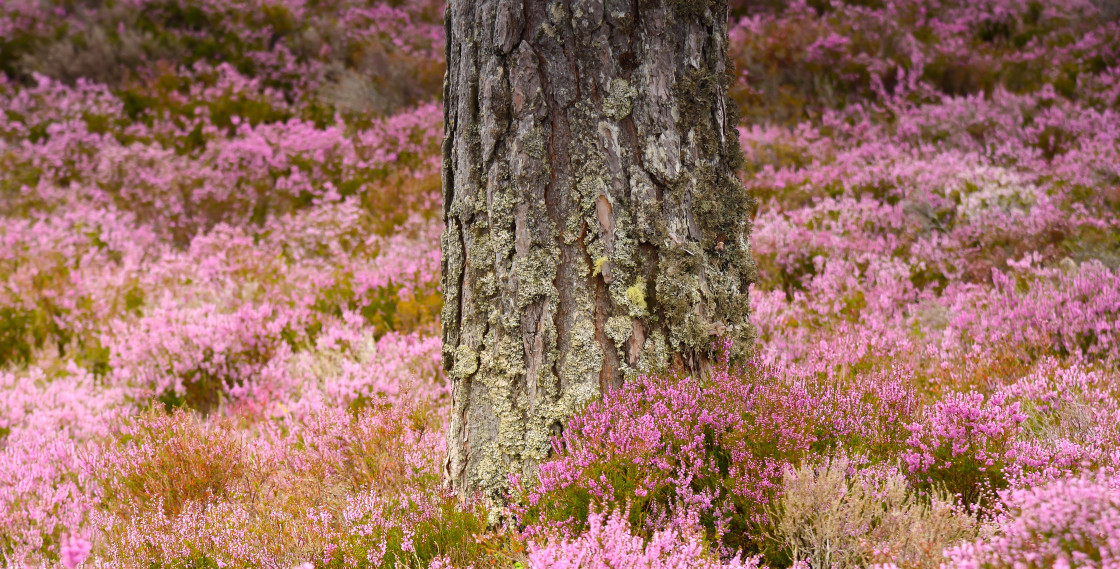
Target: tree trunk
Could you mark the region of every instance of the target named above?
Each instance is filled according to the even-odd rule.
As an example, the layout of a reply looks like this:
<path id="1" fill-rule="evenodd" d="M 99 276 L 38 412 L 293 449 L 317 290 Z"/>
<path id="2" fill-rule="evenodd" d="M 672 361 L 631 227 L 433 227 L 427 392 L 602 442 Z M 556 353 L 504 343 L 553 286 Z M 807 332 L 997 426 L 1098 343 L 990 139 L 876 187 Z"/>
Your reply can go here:
<path id="1" fill-rule="evenodd" d="M 748 319 L 748 287 L 755 275 L 748 239 L 750 199 L 735 174 L 741 162 L 736 110 L 728 98 L 727 0 L 451 0 L 446 11 L 447 57 L 443 191 L 446 227 L 443 237 L 443 358 L 454 384 L 446 471 L 451 487 L 501 499 L 510 475 L 531 476 L 550 451 L 550 440 L 573 412 L 632 374 L 678 366 L 690 374 L 704 371 L 718 337 L 732 339 L 735 353 L 749 348 L 754 333 Z"/>

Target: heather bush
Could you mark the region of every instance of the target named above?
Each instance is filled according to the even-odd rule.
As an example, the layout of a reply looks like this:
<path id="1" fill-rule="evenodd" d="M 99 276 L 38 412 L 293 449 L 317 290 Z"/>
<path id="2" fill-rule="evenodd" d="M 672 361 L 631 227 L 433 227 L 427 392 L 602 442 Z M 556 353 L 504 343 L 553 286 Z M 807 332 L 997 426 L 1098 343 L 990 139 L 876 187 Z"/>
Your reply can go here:
<path id="1" fill-rule="evenodd" d="M 119 389 L 105 388 L 90 373 L 71 362 L 60 369 L 44 369 L 36 367 L 10 372 L 0 370 L 0 387 L 5 395 L 0 400 L 0 557 L 13 563 L 45 553 L 47 559 L 57 559 L 58 549 L 68 535 L 82 527 L 87 515 L 97 504 L 95 485 L 83 468 L 85 457 L 97 451 L 96 441 L 110 432 L 108 423 L 129 412 L 124 403 L 126 394 Z"/>
<path id="2" fill-rule="evenodd" d="M 61 549 L 61 560 L 63 565 L 68 569 L 73 569 L 83 563 L 88 557 L 90 553 L 92 545 L 86 538 L 70 536 L 64 543 Z"/>
<path id="3" fill-rule="evenodd" d="M 328 546 L 331 552 L 324 566 L 328 568 L 369 567 L 426 567 L 438 561 L 453 566 L 493 563 L 505 546 L 499 537 L 485 537 L 487 513 L 484 507 L 462 508 L 454 496 L 426 495 L 407 488 L 390 496 L 360 495 L 351 498 L 344 513 L 343 537 Z"/>
<path id="4" fill-rule="evenodd" d="M 999 519 L 999 530 L 989 538 L 951 548 L 946 553 L 949 567 L 1112 567 L 1120 562 L 1120 549 L 1116 537 L 1120 527 L 1120 484 L 1114 476 L 1102 472 L 1064 479 L 1033 487 L 1009 491 L 1003 497 L 1007 508 Z"/>
<path id="5" fill-rule="evenodd" d="M 972 311 L 998 316 L 1001 324 L 997 329 L 992 320 L 961 317 L 950 325 L 974 343 L 984 345 L 1012 345 L 1037 354 L 1053 354 L 1084 359 L 1115 359 L 1118 340 L 1113 324 L 1120 316 L 1120 282 L 1117 273 L 1094 259 L 1080 264 L 1066 263 L 1066 268 L 1034 268 L 1029 257 L 1019 267 L 1018 273 L 993 272 L 992 279 L 995 288 L 984 297 L 974 297 L 970 300 L 977 305 Z"/>
<path id="6" fill-rule="evenodd" d="M 758 568 L 758 558 L 742 559 L 737 555 L 727 562 L 722 562 L 706 552 L 703 541 L 694 534 L 668 530 L 655 532 L 648 541 L 632 533 L 621 512 L 608 515 L 592 512 L 588 517 L 586 532 L 571 540 L 555 540 L 545 545 L 531 544 L 528 556 L 530 567 L 545 567 L 561 569 L 591 569 L 604 568 L 637 569 L 656 568 L 675 569 Z"/>
<path id="7" fill-rule="evenodd" d="M 1007 403 L 999 394 L 986 399 L 981 393 L 967 393 L 951 393 L 928 409 L 924 420 L 907 426 L 912 434 L 907 441 L 908 450 L 903 456 L 910 473 L 921 487 L 943 486 L 951 493 L 960 496 L 968 504 L 975 504 L 993 496 L 995 491 L 1006 487 L 1005 470 L 1013 458 L 1013 444 L 1025 416 L 1019 413 L 1019 404 Z"/>
<path id="8" fill-rule="evenodd" d="M 41 559 L 54 560 L 64 537 L 74 528 L 81 527 L 86 520 L 86 514 L 98 504 L 80 473 L 79 454 L 89 446 L 52 433 L 48 434 L 7 434 L 0 457 L 0 522 L 4 529 L 0 537 L 0 556 L 6 560 Z"/>
<path id="9" fill-rule="evenodd" d="M 784 469 L 797 465 L 815 453 L 847 449 L 877 453 L 891 450 L 905 439 L 904 422 L 914 412 L 912 395 L 892 378 L 844 385 L 789 376 L 755 363 L 736 369 L 726 361 L 705 381 L 673 375 L 644 376 L 594 402 L 572 420 L 556 445 L 557 458 L 540 465 L 539 484 L 529 492 L 522 519 L 533 529 L 557 523 L 569 531 L 579 530 L 594 510 L 624 503 L 627 521 L 646 536 L 665 528 L 678 529 L 694 518 L 723 552 L 758 548 L 759 526 L 767 520 L 766 507 L 779 494 Z"/>
<path id="10" fill-rule="evenodd" d="M 1098 469 L 1115 469 L 1118 465 L 1120 442 L 1120 397 L 1114 370 L 1093 369 L 1082 364 L 1064 364 L 1054 358 L 1041 363 L 1032 372 L 1001 388 L 1000 392 L 1019 403 L 1021 412 L 1026 418 L 1021 425 L 1020 435 L 1014 449 L 1014 460 L 1007 470 L 1012 487 L 1024 488 Z"/>
<path id="11" fill-rule="evenodd" d="M 107 445 L 88 468 L 100 478 L 103 503 L 109 506 L 141 512 L 159 510 L 170 516 L 178 515 L 188 503 L 227 499 L 237 493 L 245 491 L 250 484 L 254 467 L 242 440 L 227 427 L 202 423 L 199 419 L 181 409 L 169 414 L 152 412 L 129 419 L 115 435 L 115 445 Z"/>
<path id="12" fill-rule="evenodd" d="M 132 226 L 130 216 L 119 212 L 78 206 L 29 219 L 14 219 L 0 226 L 0 237 L 5 245 L 0 253 L 0 359 L 0 364 L 29 364 L 43 351 L 98 359 L 101 348 L 97 323 L 134 310 L 143 299 L 137 283 L 137 267 L 141 259 L 159 249 L 154 234 Z M 105 363 L 99 360 L 85 362 L 90 364 Z"/>
<path id="13" fill-rule="evenodd" d="M 277 362 L 286 359 L 290 351 L 280 332 L 291 325 L 270 306 L 250 306 L 243 306 L 233 314 L 223 314 L 209 306 L 180 310 L 155 310 L 128 333 L 120 334 L 111 345 L 111 364 L 120 380 L 144 386 L 156 398 L 169 407 L 183 406 L 205 412 L 212 410 L 225 398 L 268 399 L 260 391 L 268 389 L 284 379 L 278 377 Z"/>
<path id="14" fill-rule="evenodd" d="M 221 224 L 265 223 L 272 216 L 354 196 L 375 210 L 383 231 L 390 231 L 414 214 L 435 211 L 439 187 L 416 181 L 430 179 L 434 168 L 440 110 L 428 103 L 389 118 L 368 120 L 352 130 L 339 118 L 322 125 L 290 115 L 283 93 L 262 87 L 257 79 L 245 76 L 228 66 L 197 69 L 155 100 L 176 102 L 171 108 L 152 108 L 129 117 L 129 99 L 84 81 L 71 88 L 40 76 L 34 88 L 0 84 L 0 98 L 9 109 L 0 130 L 11 143 L 10 152 L 0 153 L 10 169 L 30 171 L 26 192 L 17 185 L 5 199 L 16 209 L 55 203 L 61 190 L 76 184 L 77 195 L 102 207 L 110 205 L 135 215 L 140 223 L 182 246 L 199 232 Z M 29 137 L 31 145 L 18 143 Z"/>
<path id="15" fill-rule="evenodd" d="M 307 97 L 307 103 L 345 111 L 387 113 L 431 97 L 438 90 L 441 71 L 439 57 L 442 47 L 442 5 L 436 2 L 380 3 L 372 5 L 343 1 L 310 6 L 295 2 L 246 1 L 210 2 L 156 0 L 137 3 L 109 2 L 95 6 L 61 2 L 12 2 L 0 12 L 0 30 L 4 30 L 0 46 L 7 53 L 0 71 L 24 80 L 37 73 L 68 82 L 87 79 L 127 89 L 166 68 L 190 68 L 199 64 L 228 64 L 246 74 L 260 76 L 269 86 Z M 345 94 L 356 89 L 369 93 L 363 97 Z"/>
<path id="16" fill-rule="evenodd" d="M 1018 92 L 1033 92 L 1051 84 L 1066 97 L 1085 96 L 1086 77 L 1102 72 L 1116 56 L 1115 22 L 1093 3 L 1078 0 L 1046 3 L 1029 1 L 964 3 L 953 0 L 922 2 L 865 1 L 835 2 L 797 0 L 754 3 L 732 30 L 732 55 L 742 76 L 736 95 L 749 122 L 794 123 L 815 117 L 829 110 L 865 104 L 904 94 L 920 101 L 944 95 L 959 96 L 990 93 L 999 86 Z"/>

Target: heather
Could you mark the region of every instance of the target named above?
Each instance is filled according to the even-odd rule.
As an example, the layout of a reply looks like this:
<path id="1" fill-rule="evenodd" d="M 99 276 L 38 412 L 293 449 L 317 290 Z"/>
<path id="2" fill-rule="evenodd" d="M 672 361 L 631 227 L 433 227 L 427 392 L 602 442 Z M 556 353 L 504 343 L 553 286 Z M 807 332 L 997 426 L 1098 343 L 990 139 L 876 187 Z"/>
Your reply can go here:
<path id="1" fill-rule="evenodd" d="M 973 567 L 1116 566 L 1120 440 L 1120 16 L 1107 1 L 760 2 L 734 8 L 731 50 L 737 66 L 745 184 L 755 198 L 753 252 L 760 273 L 750 299 L 760 338 L 750 358 L 729 361 L 716 341 L 705 378 L 651 368 L 587 407 L 554 439 L 554 454 L 500 506 L 447 495 L 441 479 L 450 388 L 439 359 L 439 277 L 442 6 L 435 2 L 142 1 L 96 3 L 0 3 L 0 558 L 10 567 L 604 567 Z"/>

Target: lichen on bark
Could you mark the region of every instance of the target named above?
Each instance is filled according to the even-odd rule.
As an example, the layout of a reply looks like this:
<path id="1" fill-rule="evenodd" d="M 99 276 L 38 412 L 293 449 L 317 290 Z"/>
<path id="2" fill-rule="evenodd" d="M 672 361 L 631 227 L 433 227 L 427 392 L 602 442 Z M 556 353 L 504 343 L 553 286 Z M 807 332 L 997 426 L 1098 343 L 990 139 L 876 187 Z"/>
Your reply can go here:
<path id="1" fill-rule="evenodd" d="M 755 273 L 748 243 L 750 200 L 735 175 L 741 161 L 734 105 L 728 103 L 727 0 L 451 0 L 447 9 L 447 72 L 444 158 L 443 319 L 444 362 L 454 385 L 445 474 L 454 489 L 481 492 L 500 503 L 512 474 L 530 480 L 568 416 L 630 375 L 666 368 L 670 352 L 687 372 L 704 373 L 717 335 L 731 339 L 737 352 L 748 350 L 753 340 L 746 295 Z"/>

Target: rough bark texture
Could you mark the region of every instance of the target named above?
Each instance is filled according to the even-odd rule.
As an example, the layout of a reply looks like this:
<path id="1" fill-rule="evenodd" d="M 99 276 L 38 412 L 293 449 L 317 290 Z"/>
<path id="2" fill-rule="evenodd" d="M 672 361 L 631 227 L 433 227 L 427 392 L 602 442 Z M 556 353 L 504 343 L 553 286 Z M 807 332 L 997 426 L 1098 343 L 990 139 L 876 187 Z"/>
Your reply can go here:
<path id="1" fill-rule="evenodd" d="M 730 337 L 739 351 L 749 347 L 754 333 L 748 321 L 748 285 L 755 279 L 749 241 L 749 198 L 735 174 L 741 160 L 735 107 L 728 99 L 727 0 L 451 0 L 447 9 L 447 63 L 443 193 L 446 225 L 443 237 L 443 358 L 454 384 L 446 472 L 452 487 L 500 498 L 510 475 L 531 476 L 550 451 L 550 440 L 573 412 L 631 374 L 668 367 L 668 353 L 688 372 L 704 371 L 716 337 Z"/>

